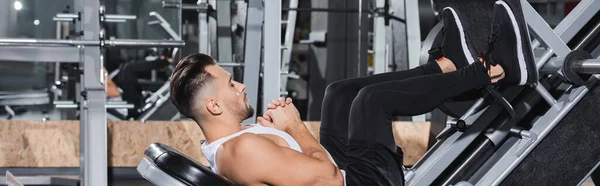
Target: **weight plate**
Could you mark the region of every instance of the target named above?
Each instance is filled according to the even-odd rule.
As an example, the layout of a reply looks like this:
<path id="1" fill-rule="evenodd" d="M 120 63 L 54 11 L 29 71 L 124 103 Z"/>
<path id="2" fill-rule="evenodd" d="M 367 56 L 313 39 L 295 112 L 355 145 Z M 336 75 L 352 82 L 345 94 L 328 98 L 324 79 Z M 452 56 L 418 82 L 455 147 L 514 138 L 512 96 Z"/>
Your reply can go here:
<path id="1" fill-rule="evenodd" d="M 585 59 L 592 59 L 591 55 L 587 52 L 582 50 L 574 50 L 567 55 L 565 59 L 564 64 L 562 69 L 563 75 L 567 80 L 577 86 L 582 86 L 585 82 L 580 75 L 576 73 L 573 69 L 573 64 L 577 61 Z"/>

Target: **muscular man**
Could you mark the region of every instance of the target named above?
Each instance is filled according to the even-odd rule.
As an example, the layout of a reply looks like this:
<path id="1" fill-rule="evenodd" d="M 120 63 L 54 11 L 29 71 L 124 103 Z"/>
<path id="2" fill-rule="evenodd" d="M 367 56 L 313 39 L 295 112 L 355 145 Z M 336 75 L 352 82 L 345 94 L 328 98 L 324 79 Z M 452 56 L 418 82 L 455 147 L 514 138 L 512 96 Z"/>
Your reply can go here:
<path id="1" fill-rule="evenodd" d="M 202 151 L 209 162 L 213 171 L 235 185 L 325 185 L 330 186 L 353 185 L 403 185 L 402 156 L 397 150 L 391 130 L 392 116 L 422 114 L 432 110 L 447 100 L 467 91 L 492 84 L 515 85 L 529 84 L 538 80 L 529 47 L 529 42 L 524 25 L 517 24 L 510 8 L 500 0 L 495 6 L 495 15 L 492 39 L 489 48 L 494 48 L 482 60 L 478 60 L 470 47 L 468 36 L 463 32 L 458 13 L 451 8 L 444 8 L 444 41 L 439 54 L 435 55 L 437 59 L 414 69 L 334 82 L 327 88 L 324 99 L 320 133 L 320 145 L 300 119 L 298 112 L 290 100 L 274 100 L 263 117 L 257 118 L 260 124 L 245 129 L 239 124 L 254 114 L 244 93 L 245 85 L 232 80 L 231 75 L 217 65 L 214 59 L 204 54 L 195 54 L 183 58 L 176 67 L 171 82 L 171 100 L 182 114 L 196 121 L 201 128 L 207 140 L 202 146 Z"/>

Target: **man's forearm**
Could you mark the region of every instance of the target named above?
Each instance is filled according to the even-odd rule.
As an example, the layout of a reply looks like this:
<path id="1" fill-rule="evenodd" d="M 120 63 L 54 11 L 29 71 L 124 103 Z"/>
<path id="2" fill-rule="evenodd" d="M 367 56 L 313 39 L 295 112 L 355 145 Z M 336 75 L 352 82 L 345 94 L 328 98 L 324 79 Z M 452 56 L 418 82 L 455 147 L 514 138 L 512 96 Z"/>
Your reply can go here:
<path id="1" fill-rule="evenodd" d="M 298 143 L 302 150 L 302 153 L 313 158 L 318 159 L 322 161 L 330 161 L 327 155 L 327 153 L 318 142 L 312 135 L 304 124 L 305 123 L 299 123 L 294 125 L 287 131 Z"/>

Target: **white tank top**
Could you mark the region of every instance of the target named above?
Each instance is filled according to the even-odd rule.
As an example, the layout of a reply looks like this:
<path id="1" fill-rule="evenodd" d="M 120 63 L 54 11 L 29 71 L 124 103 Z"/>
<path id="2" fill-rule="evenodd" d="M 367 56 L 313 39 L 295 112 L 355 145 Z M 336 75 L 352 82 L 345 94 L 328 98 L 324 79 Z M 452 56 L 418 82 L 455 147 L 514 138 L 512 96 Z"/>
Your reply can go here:
<path id="1" fill-rule="evenodd" d="M 287 133 L 276 129 L 275 128 L 265 127 L 261 125 L 253 124 L 252 127 L 247 128 L 243 130 L 226 137 L 221 138 L 209 144 L 208 145 L 205 141 L 202 145 L 202 152 L 210 164 L 212 171 L 219 175 L 216 164 L 216 156 L 217 150 L 221 145 L 227 141 L 244 133 L 263 134 L 272 134 L 278 136 L 282 138 L 289 144 L 290 148 L 299 152 L 302 152 L 301 148 L 294 138 Z"/>
<path id="2" fill-rule="evenodd" d="M 247 128 L 243 130 L 226 137 L 221 138 L 209 144 L 205 142 L 201 145 L 203 155 L 204 155 L 209 163 L 211 168 L 214 173 L 219 174 L 216 163 L 216 154 L 218 149 L 221 145 L 227 141 L 244 133 L 263 134 L 272 134 L 280 137 L 284 139 L 288 143 L 290 148 L 299 152 L 303 152 L 301 148 L 297 142 L 292 136 L 285 132 L 278 130 L 274 128 L 266 127 L 257 124 L 253 124 L 252 127 Z M 345 172 L 344 170 L 340 170 L 344 178 L 344 185 L 346 185 Z M 335 164 L 335 163 L 329 153 L 327 152 L 329 157 L 331 161 Z"/>

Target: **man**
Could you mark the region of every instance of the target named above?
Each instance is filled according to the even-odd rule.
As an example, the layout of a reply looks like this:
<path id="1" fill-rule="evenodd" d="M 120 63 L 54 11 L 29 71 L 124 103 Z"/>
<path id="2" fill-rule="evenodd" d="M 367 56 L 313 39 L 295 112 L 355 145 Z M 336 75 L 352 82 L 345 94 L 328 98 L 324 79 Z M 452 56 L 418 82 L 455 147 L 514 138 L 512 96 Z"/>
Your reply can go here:
<path id="1" fill-rule="evenodd" d="M 477 59 L 464 32 L 457 12 L 451 8 L 444 8 L 444 40 L 440 51 L 433 52 L 436 59 L 422 66 L 405 71 L 388 73 L 335 82 L 328 86 L 324 97 L 320 134 L 320 144 L 312 136 L 300 119 L 298 112 L 290 99 L 274 100 L 268 107 L 265 116 L 257 118 L 260 124 L 244 129 L 239 123 L 253 115 L 253 110 L 249 105 L 243 84 L 233 81 L 230 74 L 217 65 L 214 59 L 204 54 L 190 55 L 181 60 L 174 71 L 171 83 L 171 100 L 182 114 L 195 120 L 201 128 L 207 140 L 202 146 L 203 153 L 209 162 L 213 171 L 236 185 L 404 185 L 404 180 L 401 166 L 402 156 L 397 151 L 391 128 L 392 115 L 415 115 L 431 111 L 445 101 L 470 90 L 496 83 L 506 85 L 518 85 L 531 84 L 537 80 L 537 75 L 530 51 L 528 36 L 522 34 L 526 28 L 516 22 L 514 14 L 506 3 L 500 1 L 495 4 L 495 16 L 492 37 L 497 38 L 488 44 L 495 50 L 487 50 L 484 59 Z"/>

